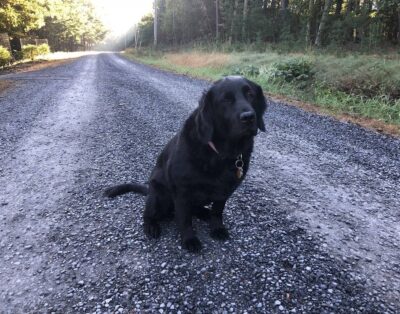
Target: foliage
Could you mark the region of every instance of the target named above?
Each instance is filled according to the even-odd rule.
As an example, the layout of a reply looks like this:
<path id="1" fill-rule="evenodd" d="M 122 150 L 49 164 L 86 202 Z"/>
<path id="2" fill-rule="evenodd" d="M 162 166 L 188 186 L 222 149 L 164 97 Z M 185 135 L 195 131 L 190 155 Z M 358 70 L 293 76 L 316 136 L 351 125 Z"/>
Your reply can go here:
<path id="1" fill-rule="evenodd" d="M 295 81 L 297 82 L 304 81 L 308 81 L 313 78 L 312 63 L 304 59 L 293 58 L 286 61 L 279 62 L 275 63 L 269 68 L 264 72 L 267 74 L 267 78 L 278 80 L 282 80 L 286 82 L 291 82 Z"/>
<path id="2" fill-rule="evenodd" d="M 39 55 L 45 55 L 51 53 L 50 48 L 48 44 L 42 44 L 37 46 L 38 54 Z"/>
<path id="3" fill-rule="evenodd" d="M 44 55 L 50 53 L 50 48 L 48 44 L 42 44 L 40 45 L 26 45 L 22 47 L 22 58 L 24 59 L 28 59 L 33 60 L 37 57 L 41 55 Z"/>
<path id="4" fill-rule="evenodd" d="M 154 21 L 154 17 L 150 14 L 143 16 L 138 26 L 140 30 L 140 36 L 141 40 L 140 41 L 140 45 L 148 46 L 152 44 L 153 42 L 153 35 Z"/>
<path id="5" fill-rule="evenodd" d="M 249 76 L 263 86 L 266 91 L 273 94 L 284 95 L 295 99 L 312 103 L 322 107 L 330 112 L 343 113 L 380 120 L 400 126 L 400 67 L 399 56 L 395 54 L 380 56 L 349 55 L 340 57 L 333 55 L 308 52 L 307 56 L 299 54 L 285 54 L 273 52 L 261 53 L 248 52 L 226 54 L 226 62 L 215 66 L 209 63 L 201 67 L 198 66 L 198 51 L 173 52 L 173 59 L 170 53 L 164 55 L 160 52 L 150 54 L 143 51 L 133 56 L 146 63 L 182 73 L 215 80 L 222 76 L 234 73 Z M 213 52 L 201 52 L 203 59 L 212 58 Z M 271 75 L 279 70 L 280 74 L 275 79 L 271 79 Z M 192 67 L 188 60 L 194 60 L 197 64 Z M 177 62 L 183 58 L 187 61 L 185 63 Z M 190 58 L 189 54 L 194 54 L 194 58 Z M 354 75 L 356 79 L 352 79 Z"/>
<path id="6" fill-rule="evenodd" d="M 352 49 L 356 46 L 360 49 L 373 50 L 383 45 L 400 44 L 400 0 L 366 0 L 362 1 L 350 0 L 284 0 L 280 1 L 272 0 L 198 0 L 194 1 L 178 0 L 157 0 L 159 16 L 158 42 L 165 46 L 178 46 L 190 43 L 204 42 L 209 43 L 217 41 L 228 42 L 230 46 L 234 47 L 236 43 L 254 44 L 257 50 L 262 50 L 264 43 L 285 43 L 288 48 L 295 43 L 306 47 L 311 45 L 336 47 L 345 46 Z M 144 45 L 151 45 L 153 41 L 153 31 L 140 34 Z M 143 29 L 153 27 L 153 21 L 148 18 L 139 25 Z M 218 39 L 216 28 L 216 3 L 219 4 L 219 12 Z"/>
<path id="7" fill-rule="evenodd" d="M 244 76 L 248 76 L 252 77 L 257 76 L 260 74 L 260 69 L 257 67 L 253 65 L 247 65 L 245 66 L 238 66 L 233 68 L 232 74 L 240 75 Z"/>
<path id="8" fill-rule="evenodd" d="M 2 67 L 8 64 L 11 60 L 11 55 L 9 51 L 5 48 L 1 46 L 0 47 L 0 67 Z"/>
<path id="9" fill-rule="evenodd" d="M 0 0 L 0 32 L 6 32 L 12 37 L 32 37 L 47 38 L 51 47 L 55 50 L 78 50 L 90 49 L 95 44 L 104 39 L 106 32 L 104 26 L 96 16 L 94 7 L 91 0 Z"/>
<path id="10" fill-rule="evenodd" d="M 90 49 L 97 43 L 104 39 L 106 31 L 104 26 L 97 17 L 91 0 L 52 0 L 48 3 L 49 7 L 49 13 L 45 19 L 45 25 L 35 32 L 40 37 L 47 38 L 51 47 L 55 50 L 60 50 L 69 51 Z"/>
<path id="11" fill-rule="evenodd" d="M 392 99 L 400 99 L 400 64 L 399 59 L 389 60 L 383 56 L 379 58 L 370 56 L 358 56 L 350 55 L 341 58 L 337 58 L 332 56 L 328 56 L 317 58 L 315 65 L 316 73 L 316 80 L 322 84 L 331 88 L 337 90 L 350 94 L 359 95 L 365 97 L 378 97 L 383 96 Z"/>
<path id="12" fill-rule="evenodd" d="M 0 0 L 0 32 L 7 32 L 11 36 L 22 36 L 32 30 L 37 29 L 43 26 L 45 16 L 48 12 L 45 0 Z"/>
<path id="13" fill-rule="evenodd" d="M 33 45 L 26 45 L 22 47 L 22 51 L 23 59 L 29 59 L 33 61 L 39 54 L 38 47 L 39 46 Z"/>

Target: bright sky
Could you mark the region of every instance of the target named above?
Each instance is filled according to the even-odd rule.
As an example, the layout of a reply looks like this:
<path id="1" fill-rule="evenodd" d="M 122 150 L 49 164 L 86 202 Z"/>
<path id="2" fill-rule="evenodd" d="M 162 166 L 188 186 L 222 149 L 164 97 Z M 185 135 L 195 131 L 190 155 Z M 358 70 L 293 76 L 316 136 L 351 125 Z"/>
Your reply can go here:
<path id="1" fill-rule="evenodd" d="M 133 25 L 140 20 L 141 17 L 148 13 L 152 12 L 153 0 L 92 0 L 92 1 L 96 8 L 99 16 L 106 26 L 113 34 L 118 35 L 123 34 L 127 30 Z"/>

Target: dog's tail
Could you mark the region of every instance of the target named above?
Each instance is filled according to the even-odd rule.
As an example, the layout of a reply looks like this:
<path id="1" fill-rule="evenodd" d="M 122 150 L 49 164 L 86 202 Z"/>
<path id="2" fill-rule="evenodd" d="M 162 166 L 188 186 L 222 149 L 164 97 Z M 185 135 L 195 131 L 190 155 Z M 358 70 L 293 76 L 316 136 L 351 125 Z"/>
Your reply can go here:
<path id="1" fill-rule="evenodd" d="M 143 195 L 147 195 L 148 193 L 148 186 L 144 184 L 132 183 L 128 183 L 126 184 L 122 184 L 107 188 L 104 192 L 104 195 L 108 197 L 113 198 L 119 195 L 126 194 L 124 193 L 134 192 Z"/>

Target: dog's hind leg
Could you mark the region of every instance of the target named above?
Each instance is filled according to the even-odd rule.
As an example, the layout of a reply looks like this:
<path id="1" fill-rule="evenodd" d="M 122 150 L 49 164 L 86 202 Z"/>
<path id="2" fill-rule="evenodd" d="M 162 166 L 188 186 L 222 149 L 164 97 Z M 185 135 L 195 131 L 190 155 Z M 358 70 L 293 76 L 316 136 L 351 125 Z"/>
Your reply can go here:
<path id="1" fill-rule="evenodd" d="M 144 221 L 144 231 L 148 236 L 153 238 L 157 238 L 160 236 L 161 232 L 161 228 L 159 222 L 160 218 L 158 213 L 157 212 L 157 200 L 155 195 L 153 194 L 149 194 L 146 200 L 146 203 L 143 217 Z"/>

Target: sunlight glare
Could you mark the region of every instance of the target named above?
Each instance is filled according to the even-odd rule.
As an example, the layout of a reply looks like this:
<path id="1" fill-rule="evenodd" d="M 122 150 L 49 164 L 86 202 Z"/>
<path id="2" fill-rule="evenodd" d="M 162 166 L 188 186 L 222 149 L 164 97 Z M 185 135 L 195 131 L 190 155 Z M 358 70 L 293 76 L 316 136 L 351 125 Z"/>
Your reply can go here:
<path id="1" fill-rule="evenodd" d="M 135 24 L 140 21 L 141 17 L 148 13 L 152 12 L 153 2 L 152 0 L 92 0 L 100 18 L 113 35 L 120 35 L 127 31 L 131 27 Z"/>

